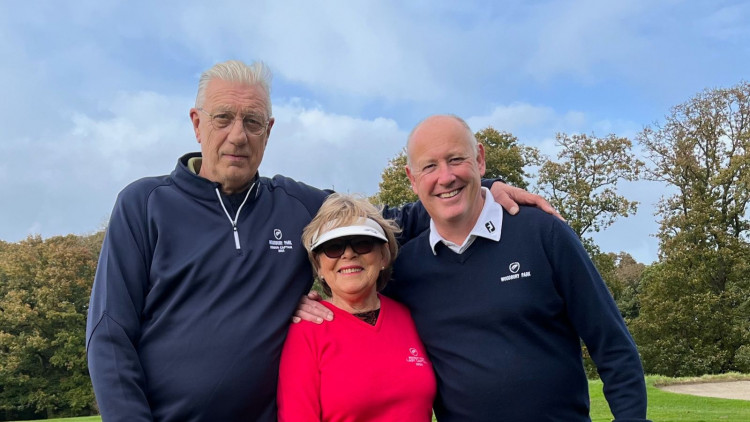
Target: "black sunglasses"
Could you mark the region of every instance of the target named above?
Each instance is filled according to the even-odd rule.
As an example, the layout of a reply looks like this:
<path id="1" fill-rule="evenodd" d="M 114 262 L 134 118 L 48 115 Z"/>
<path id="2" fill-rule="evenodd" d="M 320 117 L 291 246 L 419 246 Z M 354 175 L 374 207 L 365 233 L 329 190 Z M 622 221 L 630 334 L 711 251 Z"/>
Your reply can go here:
<path id="1" fill-rule="evenodd" d="M 325 243 L 317 248 L 315 252 L 323 252 L 328 258 L 335 259 L 341 257 L 344 253 L 347 247 L 350 246 L 355 253 L 360 255 L 370 253 L 373 249 L 376 243 L 383 243 L 381 240 L 367 236 L 358 236 L 354 237 L 334 239 Z"/>

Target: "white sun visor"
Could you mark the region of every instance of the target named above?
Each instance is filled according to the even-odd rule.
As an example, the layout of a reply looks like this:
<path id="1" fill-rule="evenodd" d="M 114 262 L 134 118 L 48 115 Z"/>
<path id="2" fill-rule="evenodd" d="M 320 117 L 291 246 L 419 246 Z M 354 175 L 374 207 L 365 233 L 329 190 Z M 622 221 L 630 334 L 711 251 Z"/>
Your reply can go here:
<path id="1" fill-rule="evenodd" d="M 375 220 L 362 218 L 353 225 L 336 227 L 337 220 L 332 221 L 323 228 L 323 233 L 313 241 L 312 248 L 313 250 L 322 244 L 333 239 L 351 236 L 370 236 L 381 240 L 387 243 L 388 240 L 382 227 Z M 335 228 L 327 229 L 334 226 Z"/>

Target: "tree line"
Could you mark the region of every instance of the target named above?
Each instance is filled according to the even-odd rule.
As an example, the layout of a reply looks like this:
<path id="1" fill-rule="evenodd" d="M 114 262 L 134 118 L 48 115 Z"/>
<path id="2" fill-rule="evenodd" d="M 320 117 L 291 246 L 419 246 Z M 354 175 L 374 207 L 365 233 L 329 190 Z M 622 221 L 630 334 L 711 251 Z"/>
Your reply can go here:
<path id="1" fill-rule="evenodd" d="M 88 374 L 85 352 L 85 330 L 89 297 L 103 237 L 101 232 L 91 236 L 73 236 L 55 237 L 45 240 L 36 235 L 18 243 L 0 242 L 0 420 L 28 419 L 73 416 L 96 413 L 94 396 Z"/>
<path id="2" fill-rule="evenodd" d="M 750 196 L 750 84 L 743 82 L 733 87 L 708 90 L 673 108 L 663 122 L 646 127 L 635 139 L 646 153 L 645 162 L 634 156 L 632 140 L 615 135 L 556 134 L 559 152 L 555 158 L 545 157 L 536 149 L 522 145 L 514 135 L 488 127 L 475 134 L 485 146 L 488 178 L 501 177 L 511 184 L 539 192 L 559 210 L 582 241 L 609 288 L 638 345 L 646 373 L 670 376 L 693 376 L 733 371 L 750 372 L 750 220 L 747 207 Z M 103 236 L 102 232 L 87 236 L 60 236 L 44 240 L 37 236 L 15 243 L 0 242 L 0 420 L 73 416 L 97 413 L 87 370 L 85 352 L 85 328 L 89 296 Z M 663 196 L 657 207 L 659 250 L 658 261 L 647 266 L 626 253 L 603 253 L 590 236 L 608 227 L 618 219 L 636 213 L 639 204 L 618 192 L 618 183 L 640 179 L 660 181 L 675 193 Z M 374 202 L 396 205 L 416 200 L 403 169 L 407 158 L 402 150 L 383 171 L 379 192 L 371 198 Z M 587 365 L 591 376 L 595 376 L 594 365 Z"/>

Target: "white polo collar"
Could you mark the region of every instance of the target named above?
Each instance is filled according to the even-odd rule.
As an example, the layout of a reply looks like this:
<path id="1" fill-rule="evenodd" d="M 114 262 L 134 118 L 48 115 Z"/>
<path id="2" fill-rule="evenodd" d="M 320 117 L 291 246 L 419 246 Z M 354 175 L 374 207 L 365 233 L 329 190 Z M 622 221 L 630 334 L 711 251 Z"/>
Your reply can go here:
<path id="1" fill-rule="evenodd" d="M 432 218 L 430 221 L 430 228 L 429 243 L 434 255 L 436 252 L 436 247 L 437 243 L 441 242 L 459 255 L 469 248 L 477 237 L 481 237 L 498 242 L 500 241 L 503 216 L 502 208 L 495 200 L 488 188 L 482 187 L 484 195 L 484 205 L 477 221 L 469 234 L 462 244 L 458 245 L 443 238 L 437 231 Z"/>

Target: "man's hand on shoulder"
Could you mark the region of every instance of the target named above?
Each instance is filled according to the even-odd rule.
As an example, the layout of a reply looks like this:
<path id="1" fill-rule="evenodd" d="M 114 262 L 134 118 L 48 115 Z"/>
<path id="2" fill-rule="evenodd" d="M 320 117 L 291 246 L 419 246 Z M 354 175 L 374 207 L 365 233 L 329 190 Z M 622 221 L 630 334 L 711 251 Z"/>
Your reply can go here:
<path id="1" fill-rule="evenodd" d="M 315 323 L 320 324 L 325 320 L 329 321 L 333 320 L 333 315 L 332 311 L 320 303 L 322 299 L 318 293 L 314 291 L 310 291 L 307 295 L 302 297 L 292 319 L 292 323 L 297 323 L 303 320 Z"/>
<path id="2" fill-rule="evenodd" d="M 511 186 L 499 181 L 495 181 L 490 189 L 495 201 L 501 205 L 509 214 L 514 215 L 518 213 L 519 209 L 519 205 L 529 205 L 534 206 L 548 213 L 557 217 L 563 221 L 565 220 L 544 198 L 536 194 L 533 194 L 517 187 Z"/>

